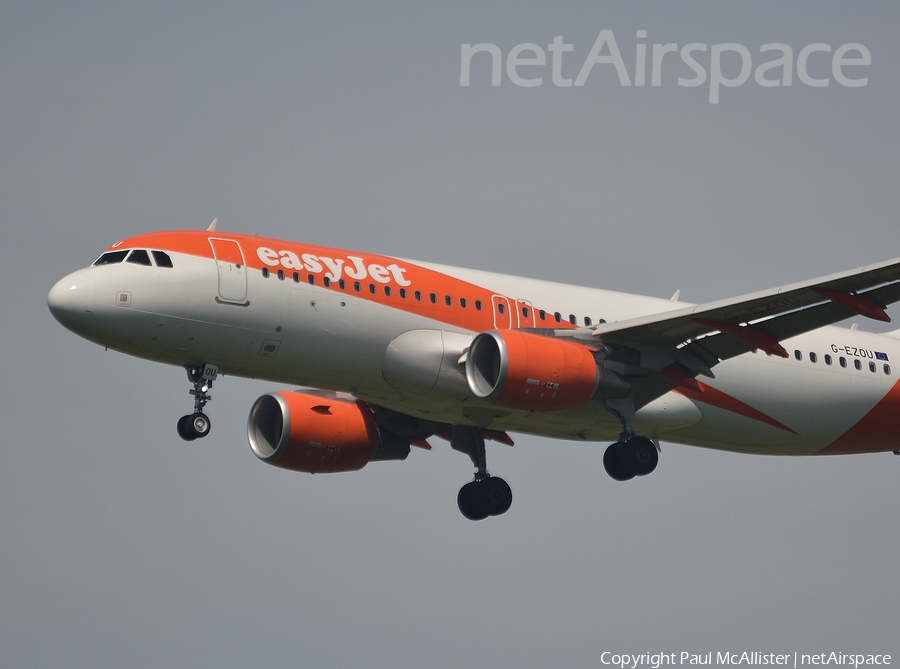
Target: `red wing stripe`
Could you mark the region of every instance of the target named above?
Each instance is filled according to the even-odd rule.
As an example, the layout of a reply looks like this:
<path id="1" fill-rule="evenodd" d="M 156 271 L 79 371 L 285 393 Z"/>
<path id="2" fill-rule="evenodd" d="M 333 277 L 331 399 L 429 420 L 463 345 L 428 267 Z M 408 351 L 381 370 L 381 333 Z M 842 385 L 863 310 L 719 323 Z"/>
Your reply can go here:
<path id="1" fill-rule="evenodd" d="M 813 292 L 857 314 L 883 322 L 892 322 L 890 318 L 883 307 L 869 299 L 861 296 L 835 291 L 820 289 L 812 289 Z"/>
<path id="2" fill-rule="evenodd" d="M 703 394 L 703 388 L 700 383 L 690 371 L 679 363 L 674 363 L 659 372 L 659 375 L 677 386 Z"/>
<path id="3" fill-rule="evenodd" d="M 492 429 L 484 429 L 484 434 L 485 438 L 491 440 L 510 446 L 514 446 L 514 443 L 512 439 L 506 432 Z"/>
<path id="4" fill-rule="evenodd" d="M 682 386 L 676 387 L 674 391 L 695 401 L 707 404 L 751 419 L 756 420 L 796 435 L 795 431 L 769 416 L 727 394 L 697 380 L 702 391 L 698 392 Z"/>
<path id="5" fill-rule="evenodd" d="M 694 318 L 696 322 L 709 328 L 717 330 L 753 347 L 774 355 L 785 358 L 790 356 L 776 339 L 760 331 L 748 326 L 746 327 L 729 323 L 697 318 Z"/>

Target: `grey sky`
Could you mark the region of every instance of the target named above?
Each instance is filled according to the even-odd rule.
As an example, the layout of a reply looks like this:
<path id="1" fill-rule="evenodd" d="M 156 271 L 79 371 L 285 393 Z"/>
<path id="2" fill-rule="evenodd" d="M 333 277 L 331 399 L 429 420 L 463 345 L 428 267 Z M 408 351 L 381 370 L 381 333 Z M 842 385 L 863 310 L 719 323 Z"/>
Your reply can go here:
<path id="1" fill-rule="evenodd" d="M 489 444 L 489 468 L 510 482 L 516 499 L 508 515 L 474 524 L 456 509 L 456 490 L 472 476 L 470 461 L 435 438 L 435 450 L 342 476 L 290 474 L 259 463 L 246 444 L 245 419 L 254 398 L 275 386 L 226 377 L 212 389 L 213 434 L 201 443 L 178 440 L 174 421 L 191 407 L 185 372 L 99 349 L 62 329 L 45 309 L 48 288 L 121 237 L 155 229 L 204 227 L 216 216 L 222 228 L 667 297 L 679 288 L 689 302 L 721 298 L 900 256 L 897 111 L 900 95 L 899 9 L 889 3 L 465 3 L 433 8 L 417 3 L 319 5 L 212 3 L 12 3 L 0 5 L 0 250 L 4 271 L 0 477 L 0 665 L 14 667 L 296 666 L 321 667 L 597 667 L 601 651 L 900 652 L 897 493 L 900 459 L 890 455 L 794 459 L 741 456 L 664 444 L 660 467 L 648 478 L 617 485 L 602 470 L 603 445 L 518 437 L 514 448 Z M 664 68 L 663 87 L 621 87 L 608 66 L 598 67 L 584 87 L 553 87 L 548 66 L 541 87 L 489 86 L 487 69 L 473 69 L 472 86 L 459 87 L 461 43 L 549 44 L 557 34 L 574 45 L 564 76 L 574 77 L 601 29 L 613 29 L 628 68 L 633 68 L 636 30 L 648 30 L 647 43 L 743 43 L 761 63 L 760 45 L 780 41 L 790 45 L 862 43 L 873 53 L 867 87 L 763 88 L 750 81 L 710 105 L 706 88 L 679 87 Z M 828 67 L 810 60 L 815 76 L 829 76 Z"/>

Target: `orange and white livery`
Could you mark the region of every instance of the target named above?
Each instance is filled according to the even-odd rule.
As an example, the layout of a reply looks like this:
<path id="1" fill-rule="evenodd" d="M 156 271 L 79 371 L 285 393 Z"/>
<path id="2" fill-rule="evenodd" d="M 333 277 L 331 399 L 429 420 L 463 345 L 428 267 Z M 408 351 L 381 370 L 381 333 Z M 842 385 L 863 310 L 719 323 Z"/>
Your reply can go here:
<path id="1" fill-rule="evenodd" d="M 186 368 L 195 410 L 178 421 L 178 434 L 189 441 L 209 434 L 208 391 L 219 374 L 260 378 L 301 386 L 303 390 L 272 392 L 256 400 L 249 413 L 247 437 L 257 457 L 282 468 L 313 473 L 358 470 L 373 460 L 405 459 L 411 447 L 431 448 L 428 439 L 437 435 L 471 458 L 477 473 L 460 491 L 458 503 L 463 515 L 474 520 L 504 513 L 513 501 L 509 485 L 486 470 L 485 439 L 512 445 L 509 431 L 587 441 L 615 441 L 605 450 L 604 465 L 614 479 L 625 480 L 652 472 L 658 464 L 658 440 L 750 453 L 794 455 L 896 451 L 900 448 L 900 337 L 830 326 L 853 315 L 887 321 L 886 306 L 900 299 L 900 259 L 733 299 L 698 305 L 220 231 L 151 232 L 112 244 L 92 265 L 60 280 L 49 293 L 49 309 L 60 323 L 86 339 L 121 352 Z"/>

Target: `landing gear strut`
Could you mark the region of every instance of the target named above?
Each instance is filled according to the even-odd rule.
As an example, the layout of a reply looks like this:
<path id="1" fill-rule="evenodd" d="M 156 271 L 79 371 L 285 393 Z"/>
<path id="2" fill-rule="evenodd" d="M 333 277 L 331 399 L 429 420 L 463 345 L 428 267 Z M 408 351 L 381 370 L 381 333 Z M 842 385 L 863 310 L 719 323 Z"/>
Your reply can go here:
<path id="1" fill-rule="evenodd" d="M 634 435 L 635 412 L 633 396 L 629 394 L 627 398 L 606 400 L 605 405 L 622 421 L 623 429 L 619 441 L 609 446 L 604 454 L 603 463 L 608 475 L 616 481 L 624 481 L 653 472 L 658 464 L 659 454 L 654 442 L 647 438 Z"/>
<path id="2" fill-rule="evenodd" d="M 486 466 L 486 458 L 483 429 L 465 426 L 453 426 L 451 444 L 453 448 L 469 455 L 477 469 L 473 481 L 465 485 L 460 489 L 457 500 L 460 511 L 468 520 L 482 520 L 490 516 L 496 516 L 504 513 L 511 507 L 512 495 L 510 487 L 503 479 L 489 475 Z"/>
<path id="3" fill-rule="evenodd" d="M 207 436 L 211 428 L 210 418 L 203 412 L 205 405 L 212 399 L 208 392 L 212 386 L 218 372 L 217 366 L 208 364 L 202 364 L 198 366 L 186 365 L 185 367 L 189 380 L 194 387 L 188 392 L 194 397 L 194 412 L 179 419 L 177 423 L 177 431 L 180 437 L 186 441 L 190 441 Z"/>

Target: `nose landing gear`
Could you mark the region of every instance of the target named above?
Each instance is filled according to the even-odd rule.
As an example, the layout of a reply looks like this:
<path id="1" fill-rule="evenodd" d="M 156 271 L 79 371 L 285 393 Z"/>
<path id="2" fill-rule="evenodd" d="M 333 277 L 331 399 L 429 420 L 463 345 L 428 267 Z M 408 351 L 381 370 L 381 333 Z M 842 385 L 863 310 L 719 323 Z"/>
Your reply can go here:
<path id="1" fill-rule="evenodd" d="M 189 380 L 194 387 L 188 392 L 194 397 L 194 413 L 181 417 L 177 423 L 177 431 L 180 437 L 186 441 L 190 441 L 207 436 L 211 428 L 211 422 L 209 418 L 203 411 L 204 407 L 212 399 L 208 392 L 212 386 L 218 372 L 217 366 L 208 364 L 202 364 L 198 366 L 186 365 L 185 367 Z"/>

